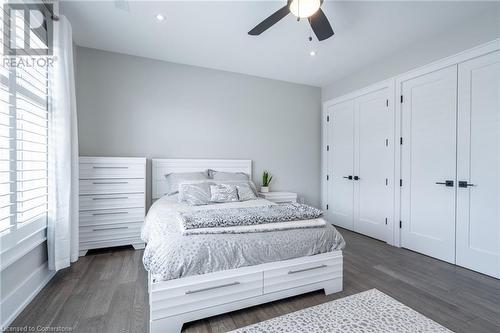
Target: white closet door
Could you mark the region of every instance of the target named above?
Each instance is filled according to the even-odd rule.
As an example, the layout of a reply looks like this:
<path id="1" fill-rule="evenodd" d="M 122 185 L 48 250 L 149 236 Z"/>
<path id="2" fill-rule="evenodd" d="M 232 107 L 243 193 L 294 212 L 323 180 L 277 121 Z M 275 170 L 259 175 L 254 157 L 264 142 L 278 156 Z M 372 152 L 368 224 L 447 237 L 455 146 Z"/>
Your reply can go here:
<path id="1" fill-rule="evenodd" d="M 402 106 L 402 130 L 403 142 L 401 154 L 402 161 L 401 170 L 403 183 L 401 189 L 401 215 L 402 219 L 401 246 L 453 263 L 455 262 L 455 203 L 456 163 L 457 67 L 453 66 L 402 82 L 402 93 L 404 98 Z M 444 183 L 448 180 L 448 185 L 437 183 Z"/>
<path id="2" fill-rule="evenodd" d="M 458 180 L 468 182 L 457 188 L 457 264 L 500 278 L 500 51 L 466 62 L 459 65 L 458 128 Z"/>
<path id="3" fill-rule="evenodd" d="M 391 216 L 392 202 L 390 187 L 392 187 L 393 159 L 388 139 L 392 137 L 393 119 L 388 104 L 388 88 L 358 97 L 354 102 L 355 116 L 355 144 L 354 173 L 359 179 L 354 181 L 354 230 L 358 232 L 380 240 L 386 241 L 388 236 L 386 224 L 386 220 Z"/>
<path id="4" fill-rule="evenodd" d="M 341 227 L 353 230 L 353 182 L 354 136 L 353 132 L 354 128 L 354 122 L 353 101 L 346 102 L 334 105 L 328 108 L 328 112 L 330 119 L 329 124 L 329 135 L 330 157 L 328 189 L 328 201 L 330 222 Z"/>

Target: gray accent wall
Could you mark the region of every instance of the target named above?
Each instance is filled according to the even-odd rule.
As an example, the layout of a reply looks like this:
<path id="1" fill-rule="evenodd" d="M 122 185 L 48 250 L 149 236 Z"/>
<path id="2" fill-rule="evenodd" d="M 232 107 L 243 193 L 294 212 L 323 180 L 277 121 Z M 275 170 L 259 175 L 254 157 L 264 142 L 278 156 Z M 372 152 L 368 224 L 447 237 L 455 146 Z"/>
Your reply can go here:
<path id="1" fill-rule="evenodd" d="M 326 101 L 365 87 L 441 59 L 494 40 L 500 37 L 500 3 L 497 11 L 493 10 L 471 18 L 469 21 L 462 25 L 455 25 L 447 31 L 425 39 L 407 46 L 401 50 L 394 52 L 389 56 L 373 63 L 344 78 L 336 80 L 330 84 L 322 88 L 322 100 Z"/>
<path id="2" fill-rule="evenodd" d="M 270 189 L 295 191 L 308 203 L 319 206 L 320 198 L 320 125 L 321 93 L 320 88 L 232 73 L 114 53 L 77 46 L 76 59 L 76 85 L 80 156 L 126 156 L 154 158 L 197 158 L 252 159 L 254 180 L 259 187 L 262 171 L 267 168 L 274 176 Z M 148 203 L 151 189 L 150 161 L 148 161 Z"/>

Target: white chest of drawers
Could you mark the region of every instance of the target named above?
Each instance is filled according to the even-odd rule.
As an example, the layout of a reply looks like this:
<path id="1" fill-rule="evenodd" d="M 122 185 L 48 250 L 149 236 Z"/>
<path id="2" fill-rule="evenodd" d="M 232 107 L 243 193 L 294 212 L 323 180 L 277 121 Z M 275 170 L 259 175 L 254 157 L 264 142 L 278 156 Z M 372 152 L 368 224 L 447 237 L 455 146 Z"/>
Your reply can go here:
<path id="1" fill-rule="evenodd" d="M 140 230 L 144 220 L 146 199 L 146 158 L 112 157 L 80 157 L 79 162 L 79 250 L 80 256 L 84 256 L 89 249 L 128 245 L 133 245 L 135 249 L 143 248 L 144 244 L 140 237 Z"/>

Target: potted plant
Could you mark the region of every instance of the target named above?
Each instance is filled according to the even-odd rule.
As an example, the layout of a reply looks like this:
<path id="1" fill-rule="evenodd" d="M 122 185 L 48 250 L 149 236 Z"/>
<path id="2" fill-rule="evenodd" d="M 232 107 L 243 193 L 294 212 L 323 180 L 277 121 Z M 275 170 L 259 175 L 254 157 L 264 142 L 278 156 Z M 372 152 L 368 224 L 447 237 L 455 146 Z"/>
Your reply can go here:
<path id="1" fill-rule="evenodd" d="M 263 173 L 262 180 L 262 184 L 261 191 L 262 193 L 266 193 L 269 192 L 269 186 L 273 176 L 270 175 L 268 171 L 264 171 Z"/>

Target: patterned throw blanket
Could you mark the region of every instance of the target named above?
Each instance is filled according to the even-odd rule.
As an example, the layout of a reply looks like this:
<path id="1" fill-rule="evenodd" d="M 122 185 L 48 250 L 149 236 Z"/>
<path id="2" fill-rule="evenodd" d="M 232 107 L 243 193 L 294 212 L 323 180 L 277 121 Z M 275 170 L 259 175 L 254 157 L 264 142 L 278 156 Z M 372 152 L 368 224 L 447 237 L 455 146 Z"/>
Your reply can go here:
<path id="1" fill-rule="evenodd" d="M 322 216 L 323 211 L 307 205 L 295 203 L 287 203 L 260 207 L 248 207 L 202 210 L 182 213 L 180 214 L 182 226 L 184 230 L 207 228 L 217 228 L 260 225 L 270 223 L 287 222 L 316 219 Z"/>

